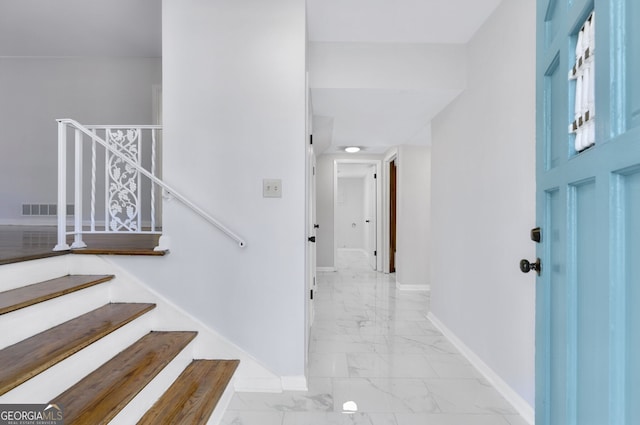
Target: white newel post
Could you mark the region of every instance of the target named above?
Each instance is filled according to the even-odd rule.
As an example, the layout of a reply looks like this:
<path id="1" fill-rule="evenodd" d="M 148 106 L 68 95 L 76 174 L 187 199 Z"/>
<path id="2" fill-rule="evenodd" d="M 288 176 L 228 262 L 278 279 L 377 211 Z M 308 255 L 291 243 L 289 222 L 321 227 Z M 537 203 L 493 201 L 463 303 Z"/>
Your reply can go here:
<path id="1" fill-rule="evenodd" d="M 70 248 L 66 241 L 66 163 L 66 124 L 58 120 L 58 192 L 57 221 L 57 244 L 54 248 L 54 251 L 58 251 L 69 250 Z"/>
<path id="2" fill-rule="evenodd" d="M 74 241 L 71 246 L 71 248 L 83 248 L 87 246 L 82 239 L 82 231 L 83 219 L 82 202 L 83 198 L 82 194 L 83 188 L 83 159 L 82 134 L 80 130 L 76 128 L 75 133 L 75 191 L 74 202 Z"/>
<path id="3" fill-rule="evenodd" d="M 157 177 L 156 166 L 156 129 L 151 129 L 151 174 Z M 156 190 L 155 183 L 152 179 L 151 182 L 151 231 L 154 232 L 156 231 L 156 214 L 155 207 L 156 209 L 155 201 L 155 192 Z"/>

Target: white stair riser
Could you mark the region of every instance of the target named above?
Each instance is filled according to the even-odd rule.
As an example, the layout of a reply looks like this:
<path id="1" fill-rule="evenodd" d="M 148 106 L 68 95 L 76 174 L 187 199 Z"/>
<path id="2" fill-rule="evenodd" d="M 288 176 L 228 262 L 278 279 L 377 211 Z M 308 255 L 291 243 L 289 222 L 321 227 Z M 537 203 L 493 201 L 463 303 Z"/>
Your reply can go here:
<path id="1" fill-rule="evenodd" d="M 0 397 L 0 403 L 46 403 L 70 387 L 146 334 L 151 330 L 149 321 L 144 315 L 88 346 L 61 362 L 44 371 Z"/>
<path id="2" fill-rule="evenodd" d="M 104 305 L 109 302 L 109 283 L 103 283 L 88 288 L 27 307 L 0 316 L 0 348 L 6 347 L 95 309 Z"/>
<path id="3" fill-rule="evenodd" d="M 68 259 L 69 255 L 64 255 L 50 258 L 10 264 L 0 266 L 0 292 L 21 287 L 35 283 L 55 278 L 69 274 L 69 263 Z"/>

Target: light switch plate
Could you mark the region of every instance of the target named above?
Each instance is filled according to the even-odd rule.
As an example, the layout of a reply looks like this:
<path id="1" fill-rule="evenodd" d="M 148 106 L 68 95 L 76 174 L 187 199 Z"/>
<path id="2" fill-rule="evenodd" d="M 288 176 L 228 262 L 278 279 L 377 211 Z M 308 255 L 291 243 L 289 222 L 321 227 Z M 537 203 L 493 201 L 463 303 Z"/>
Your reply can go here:
<path id="1" fill-rule="evenodd" d="M 282 198 L 282 183 L 281 179 L 263 179 L 263 197 L 268 198 Z"/>

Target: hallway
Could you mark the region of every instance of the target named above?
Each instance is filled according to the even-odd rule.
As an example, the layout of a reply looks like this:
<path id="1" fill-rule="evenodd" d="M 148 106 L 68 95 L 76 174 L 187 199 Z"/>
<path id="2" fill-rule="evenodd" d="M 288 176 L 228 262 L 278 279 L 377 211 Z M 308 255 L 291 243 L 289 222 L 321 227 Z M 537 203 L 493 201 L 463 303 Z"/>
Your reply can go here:
<path id="1" fill-rule="evenodd" d="M 381 425 L 523 425 L 527 424 L 504 399 L 476 371 L 426 318 L 429 306 L 429 292 L 400 292 L 395 289 L 394 276 L 371 271 L 364 253 L 343 250 L 338 257 L 338 272 L 318 272 L 318 288 L 315 301 L 316 315 L 311 334 L 308 392 L 287 392 L 280 394 L 256 393 L 236 393 L 223 420 L 223 425 L 327 425 L 336 424 Z"/>

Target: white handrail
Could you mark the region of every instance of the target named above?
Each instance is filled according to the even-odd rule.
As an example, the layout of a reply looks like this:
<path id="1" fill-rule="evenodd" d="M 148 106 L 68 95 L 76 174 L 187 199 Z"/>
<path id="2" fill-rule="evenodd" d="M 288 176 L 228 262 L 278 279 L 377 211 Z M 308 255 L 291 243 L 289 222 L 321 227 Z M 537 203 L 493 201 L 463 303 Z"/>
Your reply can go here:
<path id="1" fill-rule="evenodd" d="M 66 244 L 64 236 L 61 241 L 61 236 L 66 234 L 64 230 L 66 226 L 65 218 L 66 214 L 66 191 L 64 182 L 61 183 L 62 176 L 66 171 L 66 151 L 62 148 L 66 143 L 66 130 L 61 130 L 66 124 L 74 127 L 96 142 L 103 146 L 107 151 L 116 156 L 161 187 L 174 198 L 178 200 L 208 222 L 216 227 L 226 235 L 236 241 L 240 247 L 245 247 L 246 243 L 243 239 L 201 208 L 190 201 L 176 190 L 116 149 L 111 146 L 104 140 L 98 136 L 87 127 L 72 119 L 56 119 L 60 126 L 59 133 L 59 166 L 65 168 L 59 171 L 58 187 L 59 191 L 58 202 L 59 206 L 58 225 L 58 247 L 55 249 L 65 249 Z M 115 126 L 100 126 L 103 128 L 109 127 L 116 128 Z M 137 127 L 129 125 L 128 127 Z"/>

